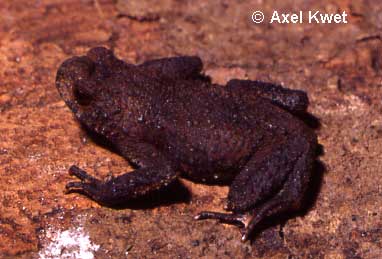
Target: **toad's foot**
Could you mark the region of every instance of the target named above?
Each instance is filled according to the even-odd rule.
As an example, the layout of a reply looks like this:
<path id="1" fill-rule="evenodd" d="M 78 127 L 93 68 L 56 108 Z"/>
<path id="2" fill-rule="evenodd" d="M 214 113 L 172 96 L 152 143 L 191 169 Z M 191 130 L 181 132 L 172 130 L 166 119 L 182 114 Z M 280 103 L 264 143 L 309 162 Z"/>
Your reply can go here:
<path id="1" fill-rule="evenodd" d="M 259 221 L 257 218 L 248 214 L 224 213 L 206 211 L 202 211 L 193 218 L 197 220 L 212 219 L 216 219 L 222 222 L 222 223 L 226 223 L 238 226 L 243 228 L 241 232 L 242 234 L 242 242 L 246 241 L 253 230 L 255 226 Z"/>
<path id="2" fill-rule="evenodd" d="M 202 211 L 197 215 L 193 218 L 197 220 L 212 219 L 217 219 L 224 223 L 232 224 L 235 225 L 239 225 L 242 227 L 247 227 L 249 223 L 248 216 L 249 215 L 243 214 L 237 214 L 223 213 L 206 211 Z"/>

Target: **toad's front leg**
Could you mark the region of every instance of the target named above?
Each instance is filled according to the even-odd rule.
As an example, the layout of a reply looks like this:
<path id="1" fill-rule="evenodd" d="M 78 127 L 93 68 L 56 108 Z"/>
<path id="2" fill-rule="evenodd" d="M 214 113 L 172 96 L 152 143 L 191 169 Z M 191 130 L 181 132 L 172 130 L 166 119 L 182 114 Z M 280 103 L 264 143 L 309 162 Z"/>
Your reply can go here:
<path id="1" fill-rule="evenodd" d="M 81 193 L 101 204 L 109 206 L 120 204 L 130 200 L 135 199 L 148 193 L 166 186 L 176 179 L 178 175 L 172 168 L 171 164 L 158 151 L 147 145 L 139 145 L 134 153 L 139 155 L 134 160 L 137 167 L 133 172 L 127 173 L 104 182 L 91 176 L 81 169 L 76 166 L 72 166 L 69 171 L 70 174 L 77 177 L 82 181 L 78 182 L 69 182 L 66 187 L 68 193 Z"/>

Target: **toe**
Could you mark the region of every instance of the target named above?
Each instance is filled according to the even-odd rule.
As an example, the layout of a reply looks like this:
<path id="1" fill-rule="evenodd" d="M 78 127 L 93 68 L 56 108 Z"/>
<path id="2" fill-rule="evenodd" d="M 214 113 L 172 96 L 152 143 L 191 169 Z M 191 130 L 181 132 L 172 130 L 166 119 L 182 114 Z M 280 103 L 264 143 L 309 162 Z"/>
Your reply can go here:
<path id="1" fill-rule="evenodd" d="M 70 182 L 66 184 L 66 189 L 79 188 L 83 188 L 83 183 L 81 182 Z"/>
<path id="2" fill-rule="evenodd" d="M 82 192 L 84 189 L 84 183 L 80 182 L 70 182 L 66 184 L 65 188 L 65 192 L 66 194 L 78 192 Z"/>
<path id="3" fill-rule="evenodd" d="M 72 165 L 69 169 L 69 174 L 75 176 L 81 180 L 85 181 L 86 180 L 90 182 L 94 182 L 98 181 L 98 180 L 90 175 L 85 171 L 74 165 Z"/>

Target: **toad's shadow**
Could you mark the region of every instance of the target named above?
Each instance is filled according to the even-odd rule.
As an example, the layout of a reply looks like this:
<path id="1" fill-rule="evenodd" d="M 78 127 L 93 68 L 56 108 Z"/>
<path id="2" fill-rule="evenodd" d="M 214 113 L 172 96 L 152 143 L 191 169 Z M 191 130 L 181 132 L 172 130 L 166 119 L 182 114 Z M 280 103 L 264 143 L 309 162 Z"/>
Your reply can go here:
<path id="1" fill-rule="evenodd" d="M 306 112 L 302 112 L 304 113 L 296 113 L 295 116 L 296 116 L 303 121 L 308 126 L 313 129 L 319 129 L 321 126 L 320 120 L 315 116 L 313 114 Z"/>
<path id="2" fill-rule="evenodd" d="M 173 204 L 182 203 L 189 203 L 191 199 L 191 194 L 187 188 L 178 180 L 176 180 L 170 184 L 165 188 L 151 192 L 138 198 L 131 200 L 110 207 L 117 209 L 147 209 L 156 208 L 162 206 L 168 206 Z"/>

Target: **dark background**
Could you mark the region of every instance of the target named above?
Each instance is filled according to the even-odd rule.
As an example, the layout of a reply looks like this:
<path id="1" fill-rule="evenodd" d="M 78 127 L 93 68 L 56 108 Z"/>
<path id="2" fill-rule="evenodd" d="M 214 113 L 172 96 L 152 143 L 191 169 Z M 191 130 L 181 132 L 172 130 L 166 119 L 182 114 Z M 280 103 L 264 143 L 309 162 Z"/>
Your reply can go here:
<path id="1" fill-rule="evenodd" d="M 382 2 L 341 0 L 333 1 L 296 0 L 276 1 L 207 1 L 201 0 L 115 1 L 1 0 L 0 5 L 0 258 L 51 258 L 52 254 L 71 254 L 82 249 L 100 258 L 199 258 L 382 258 L 382 166 L 381 159 L 382 147 L 381 88 L 382 46 L 381 42 Z M 199 55 L 205 63 L 205 73 L 211 76 L 214 82 L 223 84 L 231 78 L 249 78 L 279 83 L 290 88 L 306 90 L 311 101 L 309 111 L 321 120 L 321 127 L 317 132 L 325 151 L 321 159 L 327 170 L 322 175 L 318 172 L 309 195 L 314 197 L 305 212 L 281 224 L 271 223 L 250 242 L 240 243 L 240 233 L 236 227 L 211 221 L 196 222 L 191 218 L 201 210 L 222 210 L 228 187 L 207 186 L 181 180 L 183 187 L 174 187 L 152 199 L 143 209 L 113 209 L 101 207 L 83 196 L 63 194 L 65 183 L 72 179 L 67 173 L 68 167 L 74 163 L 100 177 L 107 177 L 111 171 L 115 176 L 131 169 L 122 158 L 95 144 L 80 128 L 59 96 L 54 84 L 56 71 L 61 62 L 70 56 L 83 54 L 91 47 L 99 45 L 111 47 L 120 58 L 133 63 L 155 58 L 182 54 Z M 269 20 L 272 11 L 289 12 L 316 10 L 329 13 L 347 12 L 349 23 L 327 25 L 307 24 L 254 24 L 250 15 L 257 10 L 263 10 Z M 79 246 L 62 250 L 65 238 L 78 241 Z M 89 237 L 92 244 L 85 244 Z"/>

